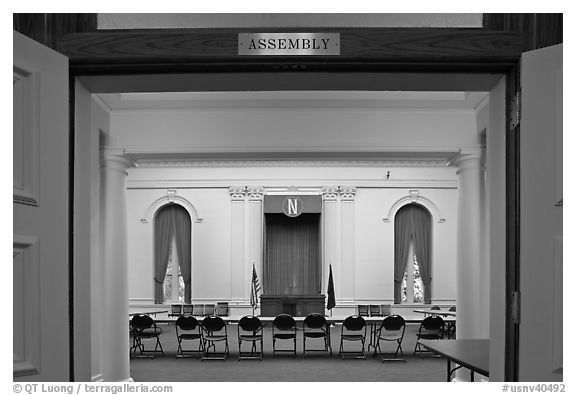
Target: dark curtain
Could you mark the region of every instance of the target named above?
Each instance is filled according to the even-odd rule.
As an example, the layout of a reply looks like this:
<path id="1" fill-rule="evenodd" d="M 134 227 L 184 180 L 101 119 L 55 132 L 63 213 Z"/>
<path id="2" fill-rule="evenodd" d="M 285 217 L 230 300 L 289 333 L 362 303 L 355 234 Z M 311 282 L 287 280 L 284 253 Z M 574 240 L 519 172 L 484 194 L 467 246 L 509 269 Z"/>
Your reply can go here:
<path id="1" fill-rule="evenodd" d="M 424 303 L 431 303 L 431 269 L 430 265 L 431 259 L 431 217 L 428 211 L 424 208 L 418 205 L 414 205 L 415 209 L 412 211 L 414 247 L 420 272 L 421 279 L 423 284 L 424 296 Z"/>
<path id="2" fill-rule="evenodd" d="M 186 209 L 178 205 L 172 205 L 170 209 L 172 213 L 172 222 L 174 227 L 176 247 L 180 269 L 185 285 L 185 303 L 191 303 L 191 223 L 190 216 L 186 210 Z"/>
<path id="3" fill-rule="evenodd" d="M 265 242 L 266 251 L 264 269 L 264 294 L 273 295 L 308 295 L 319 294 L 321 285 L 320 248 L 320 214 L 306 213 L 292 219 L 282 214 L 265 214 L 265 227 L 266 231 Z"/>
<path id="4" fill-rule="evenodd" d="M 402 300 L 401 287 L 408 258 L 412 233 L 412 222 L 409 213 L 402 208 L 397 213 L 395 217 L 394 256 L 394 300 L 396 304 L 400 304 Z"/>
<path id="5" fill-rule="evenodd" d="M 154 251 L 155 273 L 154 277 L 155 289 L 155 304 L 163 303 L 163 284 L 165 277 L 168 261 L 173 233 L 172 216 L 170 210 L 165 207 L 157 212 L 154 222 Z"/>
<path id="6" fill-rule="evenodd" d="M 414 241 L 414 247 L 419 267 L 424 290 L 424 303 L 430 303 L 431 299 L 431 219 L 429 211 L 417 204 L 409 204 L 399 209 L 395 217 L 394 268 L 394 295 L 395 303 L 401 303 L 401 287 L 409 252 L 410 242 Z"/>

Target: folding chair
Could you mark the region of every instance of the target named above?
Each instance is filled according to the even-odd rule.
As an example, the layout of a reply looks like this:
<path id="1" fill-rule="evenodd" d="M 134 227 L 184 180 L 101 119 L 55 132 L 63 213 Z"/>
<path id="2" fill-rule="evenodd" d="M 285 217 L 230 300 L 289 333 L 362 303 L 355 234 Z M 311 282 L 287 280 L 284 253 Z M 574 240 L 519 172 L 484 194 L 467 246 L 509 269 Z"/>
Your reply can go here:
<path id="1" fill-rule="evenodd" d="M 340 345 L 339 354 L 344 360 L 346 355 L 355 355 L 355 358 L 365 359 L 364 349 L 365 349 L 366 326 L 366 322 L 363 317 L 357 315 L 355 316 L 350 316 L 345 319 L 342 325 L 341 340 Z M 344 351 L 344 346 L 343 348 L 344 341 L 361 342 L 362 347 L 360 352 L 356 351 Z"/>
<path id="2" fill-rule="evenodd" d="M 252 316 L 243 316 L 238 323 L 238 346 L 239 344 L 238 360 L 245 359 L 258 359 L 262 360 L 263 356 L 263 325 L 259 318 Z M 251 342 L 251 352 L 242 352 L 242 341 Z M 260 345 L 260 351 L 258 354 L 256 345 L 259 341 Z"/>
<path id="3" fill-rule="evenodd" d="M 130 350 L 130 356 L 131 358 L 136 356 L 136 350 L 140 350 L 140 357 L 144 357 L 146 353 L 152 353 L 151 358 L 154 358 L 159 348 L 163 356 L 164 353 L 160 341 L 160 335 L 162 332 L 161 328 L 158 328 L 154 320 L 149 315 L 138 315 L 133 316 L 130 326 L 133 339 L 133 344 Z M 145 349 L 143 341 L 150 339 L 155 339 L 155 345 L 154 350 L 149 350 Z"/>
<path id="4" fill-rule="evenodd" d="M 377 317 L 382 316 L 381 312 L 380 305 L 369 305 L 369 313 L 371 317 Z"/>
<path id="5" fill-rule="evenodd" d="M 184 304 L 182 308 L 182 315 L 193 315 L 193 305 L 191 304 Z"/>
<path id="6" fill-rule="evenodd" d="M 369 310 L 368 305 L 358 305 L 357 308 L 357 315 L 361 316 L 365 316 L 365 317 L 369 316 Z"/>
<path id="7" fill-rule="evenodd" d="M 192 315 L 195 316 L 204 316 L 204 304 L 194 304 L 193 306 Z"/>
<path id="8" fill-rule="evenodd" d="M 377 331 L 376 336 L 375 348 L 373 358 L 382 353 L 380 345 L 380 341 L 388 341 L 397 342 L 397 346 L 393 358 L 382 358 L 382 361 L 401 361 L 406 362 L 404 358 L 401 346 L 405 331 L 405 322 L 404 318 L 398 315 L 390 315 L 385 317 Z M 397 358 L 400 351 L 401 359 Z"/>
<path id="9" fill-rule="evenodd" d="M 272 325 L 273 347 L 273 353 L 274 357 L 278 352 L 290 352 L 296 355 L 296 350 L 297 328 L 296 323 L 293 317 L 287 314 L 279 314 L 273 321 Z M 293 349 L 276 349 L 276 342 L 278 339 L 283 340 L 288 340 L 293 339 Z"/>
<path id="10" fill-rule="evenodd" d="M 221 316 L 228 316 L 229 314 L 229 306 L 228 302 L 217 302 L 216 307 L 216 315 Z"/>
<path id="11" fill-rule="evenodd" d="M 204 311 L 203 315 L 206 316 L 211 316 L 215 315 L 215 305 L 213 304 L 205 304 L 204 307 Z"/>
<path id="12" fill-rule="evenodd" d="M 200 355 L 202 352 L 202 342 L 201 329 L 199 324 L 195 317 L 191 316 L 180 316 L 176 321 L 175 325 L 176 327 L 176 335 L 178 343 L 177 353 L 176 357 L 179 358 L 185 357 L 185 353 L 197 353 Z M 196 350 L 184 349 L 182 347 L 182 341 L 193 341 L 198 339 L 198 347 Z"/>
<path id="13" fill-rule="evenodd" d="M 202 360 L 215 359 L 226 360 L 229 356 L 229 351 L 227 331 L 227 325 L 221 317 L 213 316 L 208 316 L 203 319 L 201 324 L 202 332 L 202 345 L 203 351 Z M 224 345 L 224 349 L 221 353 L 216 351 L 216 344 L 223 341 Z M 209 352 L 212 347 L 213 351 Z"/>
<path id="14" fill-rule="evenodd" d="M 308 351 L 317 351 L 326 352 L 330 351 L 330 356 L 332 356 L 332 350 L 330 342 L 330 328 L 324 316 L 320 314 L 315 313 L 309 315 L 304 319 L 303 326 L 303 353 L 305 354 L 307 350 L 306 345 L 306 338 L 323 338 L 324 342 L 324 349 L 308 349 Z"/>
<path id="15" fill-rule="evenodd" d="M 172 304 L 170 313 L 167 315 L 170 317 L 174 317 L 172 316 L 179 317 L 182 313 L 182 305 L 180 304 Z"/>
<path id="16" fill-rule="evenodd" d="M 447 338 L 450 339 L 455 339 L 456 337 L 456 321 L 454 317 L 450 317 L 450 319 L 446 319 L 445 326 L 445 333 Z M 456 306 L 452 306 L 449 310 L 451 312 L 456 312 Z"/>
<path id="17" fill-rule="evenodd" d="M 443 339 L 444 327 L 444 320 L 439 316 L 436 315 L 427 317 L 422 321 L 417 334 L 417 339 L 416 344 L 414 350 L 414 356 L 418 350 L 420 352 L 420 356 L 422 359 L 422 352 L 428 352 L 427 350 L 423 350 L 421 345 L 419 342 L 420 339 L 430 339 L 432 340 Z"/>

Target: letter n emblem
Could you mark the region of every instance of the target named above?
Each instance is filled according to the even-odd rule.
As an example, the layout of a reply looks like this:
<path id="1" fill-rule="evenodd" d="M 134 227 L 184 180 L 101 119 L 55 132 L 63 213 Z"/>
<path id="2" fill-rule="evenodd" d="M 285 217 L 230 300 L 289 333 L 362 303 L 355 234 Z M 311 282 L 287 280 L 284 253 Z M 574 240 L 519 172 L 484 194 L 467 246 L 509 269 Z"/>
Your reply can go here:
<path id="1" fill-rule="evenodd" d="M 303 203 L 301 199 L 297 197 L 291 196 L 286 198 L 283 202 L 283 210 L 284 214 L 290 217 L 295 217 L 299 216 L 302 212 L 303 208 Z"/>

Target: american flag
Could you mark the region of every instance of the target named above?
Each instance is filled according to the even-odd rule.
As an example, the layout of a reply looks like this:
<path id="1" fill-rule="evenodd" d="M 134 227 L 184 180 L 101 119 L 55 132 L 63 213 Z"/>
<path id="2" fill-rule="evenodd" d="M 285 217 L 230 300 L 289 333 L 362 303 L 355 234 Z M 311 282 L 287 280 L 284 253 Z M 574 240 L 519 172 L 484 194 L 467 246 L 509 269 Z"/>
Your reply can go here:
<path id="1" fill-rule="evenodd" d="M 253 271 L 251 284 L 251 288 L 250 301 L 252 308 L 255 308 L 257 304 L 258 298 L 258 294 L 260 290 L 260 287 L 258 277 L 255 269 L 255 265 L 253 263 Z"/>

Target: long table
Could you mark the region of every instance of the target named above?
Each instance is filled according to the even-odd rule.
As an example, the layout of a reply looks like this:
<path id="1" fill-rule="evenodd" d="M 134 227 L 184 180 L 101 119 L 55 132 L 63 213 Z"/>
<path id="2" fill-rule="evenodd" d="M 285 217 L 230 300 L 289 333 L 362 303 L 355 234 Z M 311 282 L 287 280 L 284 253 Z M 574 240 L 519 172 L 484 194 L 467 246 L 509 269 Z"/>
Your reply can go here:
<path id="1" fill-rule="evenodd" d="M 447 380 L 449 383 L 453 372 L 462 367 L 470 369 L 471 381 L 474 381 L 474 371 L 487 377 L 489 376 L 489 339 L 459 339 L 457 340 L 421 340 L 419 341 L 422 346 L 447 360 Z M 451 367 L 451 361 L 459 365 L 453 369 Z"/>
<path id="2" fill-rule="evenodd" d="M 348 316 L 326 316 L 326 321 L 330 324 L 341 324 Z M 156 323 L 175 323 L 178 317 L 160 316 L 162 317 L 155 318 Z M 222 316 L 221 318 L 227 323 L 236 323 L 244 316 Z M 367 324 L 371 324 L 380 323 L 385 317 L 363 317 Z M 257 316 L 263 323 L 271 323 L 277 317 L 271 316 Z M 422 322 L 422 318 L 405 318 L 405 323 L 418 323 Z M 304 321 L 305 317 L 293 317 L 297 323 L 301 323 Z M 194 316 L 198 321 L 202 321 L 203 316 Z M 164 311 L 165 313 L 168 311 Z"/>
<path id="3" fill-rule="evenodd" d="M 420 309 L 414 309 L 413 311 L 415 312 L 424 314 L 425 316 L 430 315 L 440 315 L 446 317 L 450 316 L 451 317 L 456 317 L 456 313 L 455 311 L 443 310 Z"/>
<path id="4" fill-rule="evenodd" d="M 132 307 L 129 311 L 129 316 L 140 315 L 152 315 L 156 316 L 158 314 L 168 313 L 168 310 L 148 309 L 132 309 Z"/>

